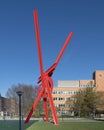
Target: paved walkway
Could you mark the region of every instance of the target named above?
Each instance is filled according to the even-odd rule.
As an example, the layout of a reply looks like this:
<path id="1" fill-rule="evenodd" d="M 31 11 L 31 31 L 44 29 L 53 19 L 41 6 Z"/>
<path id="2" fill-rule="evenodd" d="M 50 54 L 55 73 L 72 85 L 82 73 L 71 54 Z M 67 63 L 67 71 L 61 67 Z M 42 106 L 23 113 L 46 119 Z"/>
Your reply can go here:
<path id="1" fill-rule="evenodd" d="M 100 122 L 104 121 L 104 118 L 88 119 L 86 118 L 59 118 L 59 121 L 62 122 L 95 122 L 102 121 Z M 11 119 L 7 118 L 6 117 L 5 121 L 17 121 L 20 119 L 17 118 L 9 118 Z M 43 118 L 32 118 L 29 120 L 38 121 L 44 121 Z M 4 121 L 3 119 L 0 119 L 0 121 Z M 24 120 L 25 120 L 25 119 L 24 118 Z"/>
<path id="2" fill-rule="evenodd" d="M 82 118 L 62 118 L 64 119 L 61 118 L 58 120 L 62 121 L 75 122 L 91 122 L 104 121 L 104 119 L 101 119 L 97 120 L 99 119 L 94 119 Z"/>

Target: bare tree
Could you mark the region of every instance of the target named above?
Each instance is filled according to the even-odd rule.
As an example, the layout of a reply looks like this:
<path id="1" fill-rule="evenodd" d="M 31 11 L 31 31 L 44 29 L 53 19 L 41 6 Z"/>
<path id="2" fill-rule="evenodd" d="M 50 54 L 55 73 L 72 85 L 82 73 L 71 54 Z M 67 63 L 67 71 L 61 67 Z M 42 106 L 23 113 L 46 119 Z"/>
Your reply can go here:
<path id="1" fill-rule="evenodd" d="M 32 85 L 18 84 L 19 85 L 14 85 L 10 88 L 7 90 L 6 97 L 10 98 L 8 99 L 13 98 L 14 99 L 16 104 L 15 103 L 16 109 L 17 114 L 18 112 L 18 97 L 16 93 L 17 90 L 22 90 L 24 92 L 22 96 L 22 114 L 26 115 L 29 111 L 36 97 L 36 93 L 37 87 L 32 86 Z"/>

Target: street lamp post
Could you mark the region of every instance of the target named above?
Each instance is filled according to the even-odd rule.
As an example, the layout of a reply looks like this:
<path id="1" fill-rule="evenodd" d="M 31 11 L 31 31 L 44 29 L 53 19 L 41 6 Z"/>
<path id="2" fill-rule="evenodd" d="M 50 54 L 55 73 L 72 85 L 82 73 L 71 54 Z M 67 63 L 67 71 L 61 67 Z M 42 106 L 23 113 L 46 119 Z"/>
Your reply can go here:
<path id="1" fill-rule="evenodd" d="M 5 122 L 6 112 L 6 107 L 4 105 L 3 112 L 3 118 Z"/>
<path id="2" fill-rule="evenodd" d="M 21 130 L 21 97 L 23 93 L 24 92 L 20 90 L 16 92 L 19 97 L 19 130 Z"/>

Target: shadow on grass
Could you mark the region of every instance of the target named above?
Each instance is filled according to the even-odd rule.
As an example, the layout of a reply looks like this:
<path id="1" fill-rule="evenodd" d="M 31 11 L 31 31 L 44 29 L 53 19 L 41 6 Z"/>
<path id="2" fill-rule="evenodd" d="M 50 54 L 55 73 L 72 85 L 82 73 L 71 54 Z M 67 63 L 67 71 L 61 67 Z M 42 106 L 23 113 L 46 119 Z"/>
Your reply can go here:
<path id="1" fill-rule="evenodd" d="M 0 130 L 18 130 L 19 128 L 19 121 L 17 120 L 10 120 L 2 121 L 1 119 L 0 124 Z M 26 123 L 25 125 L 23 120 L 21 124 L 21 129 L 24 130 L 28 129 L 31 125 L 37 122 L 36 120 L 34 120 L 30 121 L 27 125 Z"/>
<path id="2" fill-rule="evenodd" d="M 40 121 L 36 120 L 30 120 L 32 121 L 28 121 L 30 122 L 26 124 L 23 122 L 22 126 L 22 130 L 26 130 L 34 124 Z"/>

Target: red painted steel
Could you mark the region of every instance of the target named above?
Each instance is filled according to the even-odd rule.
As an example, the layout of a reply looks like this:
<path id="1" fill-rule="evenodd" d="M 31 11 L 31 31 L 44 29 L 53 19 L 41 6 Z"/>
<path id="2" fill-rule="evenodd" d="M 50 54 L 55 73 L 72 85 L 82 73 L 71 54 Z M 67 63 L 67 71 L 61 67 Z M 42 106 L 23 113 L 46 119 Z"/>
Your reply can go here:
<path id="1" fill-rule="evenodd" d="M 36 34 L 36 38 L 38 51 L 38 55 L 40 67 L 40 77 L 38 79 L 39 86 L 38 87 L 38 95 L 35 101 L 34 102 L 34 103 L 25 121 L 25 123 L 28 123 L 35 109 L 41 98 L 43 98 L 44 107 L 46 122 L 50 121 L 49 120 L 48 115 L 48 104 L 47 100 L 48 98 L 49 102 L 53 118 L 54 124 L 57 125 L 59 124 L 57 116 L 56 111 L 53 100 L 52 96 L 53 82 L 53 81 L 51 77 L 59 62 L 69 42 L 73 34 L 73 32 L 70 33 L 67 38 L 58 56 L 55 61 L 55 62 L 49 69 L 44 72 L 43 66 L 42 55 L 40 40 L 39 26 L 38 23 L 38 15 L 36 10 L 33 11 L 34 17 L 34 21 Z"/>
<path id="2" fill-rule="evenodd" d="M 48 116 L 48 109 L 47 98 L 43 98 L 44 108 L 46 118 L 46 122 L 48 122 L 49 121 Z"/>
<path id="3" fill-rule="evenodd" d="M 73 34 L 73 32 L 70 32 L 70 33 L 67 38 L 59 54 L 55 62 L 57 65 L 60 60 L 68 44 L 71 39 L 71 38 Z"/>
<path id="4" fill-rule="evenodd" d="M 43 67 L 42 54 L 40 40 L 40 35 L 38 21 L 38 15 L 36 9 L 34 12 L 33 10 L 34 17 L 34 21 L 36 34 L 36 38 L 37 42 L 35 43 L 37 43 L 38 51 L 38 56 L 40 64 L 40 72 L 42 77 L 43 75 Z"/>

